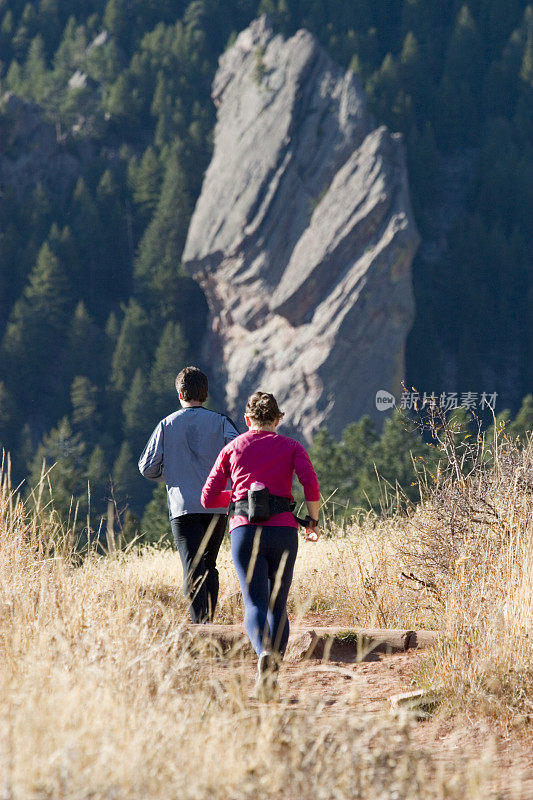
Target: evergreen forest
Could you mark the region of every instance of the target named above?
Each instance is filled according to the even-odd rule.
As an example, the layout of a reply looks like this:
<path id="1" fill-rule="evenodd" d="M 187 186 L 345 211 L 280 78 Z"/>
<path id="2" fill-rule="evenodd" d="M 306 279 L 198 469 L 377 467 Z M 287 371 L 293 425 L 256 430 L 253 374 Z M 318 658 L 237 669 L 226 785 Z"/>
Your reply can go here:
<path id="1" fill-rule="evenodd" d="M 65 519 L 77 512 L 79 538 L 98 528 L 112 498 L 125 537 L 141 530 L 152 539 L 166 531 L 163 492 L 140 477 L 136 461 L 155 423 L 177 407 L 174 376 L 187 363 L 201 364 L 200 345 L 208 314 L 202 291 L 179 265 L 188 225 L 210 157 L 215 114 L 209 93 L 220 55 L 255 17 L 266 12 L 276 29 L 287 36 L 304 26 L 315 34 L 336 62 L 360 74 L 376 120 L 405 135 L 413 209 L 423 241 L 413 268 L 417 316 L 407 344 L 407 383 L 421 391 L 498 392 L 498 423 L 520 437 L 533 423 L 533 270 L 533 6 L 521 0 L 141 0 L 0 0 L 0 447 L 10 452 L 13 477 L 30 489 L 38 484 L 45 462 L 44 501 L 51 490 L 57 511 Z M 414 457 L 427 458 L 430 445 L 396 413 L 378 434 L 369 419 L 354 420 L 339 443 L 321 430 L 312 448 L 326 496 L 333 491 L 345 507 L 383 503 L 375 472 L 416 500 Z"/>

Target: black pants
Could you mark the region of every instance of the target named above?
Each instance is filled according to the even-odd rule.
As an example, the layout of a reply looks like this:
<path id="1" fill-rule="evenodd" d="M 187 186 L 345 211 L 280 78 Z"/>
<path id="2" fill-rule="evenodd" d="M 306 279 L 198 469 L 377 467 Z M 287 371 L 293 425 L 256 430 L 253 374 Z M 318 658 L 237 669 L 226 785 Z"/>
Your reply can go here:
<path id="1" fill-rule="evenodd" d="M 227 517 L 223 515 L 216 515 L 204 513 L 187 514 L 171 519 L 171 529 L 182 562 L 184 579 L 183 590 L 190 603 L 189 611 L 191 619 L 194 623 L 202 623 L 212 620 L 216 607 L 219 588 L 219 577 L 216 565 L 216 560 L 225 532 Z"/>

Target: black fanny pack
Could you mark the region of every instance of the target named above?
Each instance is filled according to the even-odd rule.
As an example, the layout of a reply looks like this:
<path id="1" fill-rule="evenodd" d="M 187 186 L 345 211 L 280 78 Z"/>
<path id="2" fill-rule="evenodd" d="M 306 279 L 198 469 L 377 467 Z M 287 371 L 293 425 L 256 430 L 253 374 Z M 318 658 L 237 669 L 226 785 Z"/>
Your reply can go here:
<path id="1" fill-rule="evenodd" d="M 292 512 L 295 507 L 295 503 L 288 498 L 271 494 L 266 487 L 259 489 L 249 489 L 247 499 L 242 499 L 235 502 L 232 507 L 233 512 L 237 515 L 247 517 L 250 523 L 258 523 L 266 521 L 273 515 L 285 512 Z"/>

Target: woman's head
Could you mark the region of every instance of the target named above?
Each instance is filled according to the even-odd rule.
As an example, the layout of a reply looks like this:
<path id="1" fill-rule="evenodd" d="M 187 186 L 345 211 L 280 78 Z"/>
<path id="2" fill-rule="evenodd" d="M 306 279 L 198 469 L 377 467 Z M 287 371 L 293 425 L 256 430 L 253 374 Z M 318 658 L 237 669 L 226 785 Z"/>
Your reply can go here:
<path id="1" fill-rule="evenodd" d="M 270 393 L 257 391 L 248 398 L 246 407 L 245 416 L 252 423 L 253 427 L 263 428 L 275 426 L 284 415 L 280 410 L 274 396 Z"/>

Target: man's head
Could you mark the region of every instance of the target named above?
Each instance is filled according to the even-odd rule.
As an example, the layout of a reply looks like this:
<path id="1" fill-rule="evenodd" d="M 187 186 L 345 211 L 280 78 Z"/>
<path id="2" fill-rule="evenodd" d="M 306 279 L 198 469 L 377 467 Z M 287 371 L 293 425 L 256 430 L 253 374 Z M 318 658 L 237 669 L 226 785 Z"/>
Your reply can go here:
<path id="1" fill-rule="evenodd" d="M 206 375 L 200 370 L 193 366 L 189 366 L 180 371 L 177 376 L 175 384 L 180 400 L 186 403 L 204 403 L 208 395 L 208 380 Z"/>

